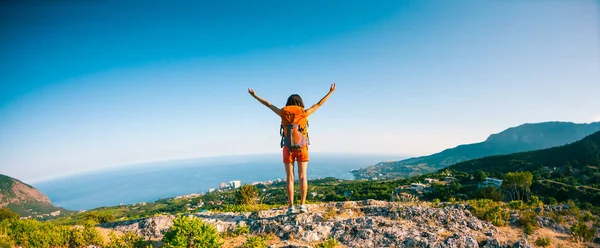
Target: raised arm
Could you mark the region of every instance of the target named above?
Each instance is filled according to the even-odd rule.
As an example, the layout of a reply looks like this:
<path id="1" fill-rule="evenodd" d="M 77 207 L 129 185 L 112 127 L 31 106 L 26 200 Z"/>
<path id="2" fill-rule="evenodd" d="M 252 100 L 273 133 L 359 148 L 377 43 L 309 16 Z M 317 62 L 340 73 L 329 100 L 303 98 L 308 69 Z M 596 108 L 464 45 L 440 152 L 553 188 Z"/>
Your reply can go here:
<path id="1" fill-rule="evenodd" d="M 335 81 L 330 87 L 330 89 L 328 93 L 317 103 L 306 110 L 307 115 L 309 115 L 313 113 L 321 106 L 325 103 L 331 94 L 335 91 L 336 87 Z"/>
<path id="2" fill-rule="evenodd" d="M 270 109 L 278 115 L 280 115 L 281 111 L 282 110 L 278 108 L 269 102 L 257 96 L 254 90 L 250 88 L 248 89 L 248 93 L 261 103 Z"/>

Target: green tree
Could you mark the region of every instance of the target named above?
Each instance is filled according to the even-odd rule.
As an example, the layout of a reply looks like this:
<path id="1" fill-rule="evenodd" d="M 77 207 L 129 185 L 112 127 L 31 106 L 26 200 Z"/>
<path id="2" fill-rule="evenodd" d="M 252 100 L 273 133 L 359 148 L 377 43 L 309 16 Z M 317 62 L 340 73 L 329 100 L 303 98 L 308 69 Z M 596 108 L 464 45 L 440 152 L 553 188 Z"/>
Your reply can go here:
<path id="1" fill-rule="evenodd" d="M 19 214 L 15 213 L 11 210 L 9 208 L 3 207 L 1 208 L 0 209 L 0 221 L 7 219 L 19 219 Z"/>
<path id="2" fill-rule="evenodd" d="M 201 219 L 191 216 L 187 216 L 179 215 L 174 221 L 174 223 L 170 230 L 164 235 L 163 240 L 165 247 L 176 247 L 210 248 L 220 247 L 222 244 L 220 235 L 215 227 L 202 221 Z"/>
<path id="3" fill-rule="evenodd" d="M 476 181 L 481 182 L 485 181 L 485 180 L 488 176 L 489 175 L 485 172 L 483 171 L 477 171 L 474 173 L 474 177 Z"/>
<path id="4" fill-rule="evenodd" d="M 257 203 L 258 197 L 258 190 L 256 186 L 252 185 L 244 184 L 240 189 L 236 191 L 235 195 L 236 201 L 239 204 L 253 205 Z"/>
<path id="5" fill-rule="evenodd" d="M 528 172 L 510 172 L 505 174 L 503 182 L 501 186 L 503 190 L 507 192 L 511 200 L 521 200 L 525 202 L 529 202 L 531 184 L 532 186 L 533 177 L 532 173 L 527 171 Z"/>
<path id="6" fill-rule="evenodd" d="M 478 190 L 475 195 L 475 198 L 480 199 L 490 199 L 496 201 L 502 201 L 503 197 L 503 193 L 498 189 L 495 187 L 490 186 L 482 189 Z"/>

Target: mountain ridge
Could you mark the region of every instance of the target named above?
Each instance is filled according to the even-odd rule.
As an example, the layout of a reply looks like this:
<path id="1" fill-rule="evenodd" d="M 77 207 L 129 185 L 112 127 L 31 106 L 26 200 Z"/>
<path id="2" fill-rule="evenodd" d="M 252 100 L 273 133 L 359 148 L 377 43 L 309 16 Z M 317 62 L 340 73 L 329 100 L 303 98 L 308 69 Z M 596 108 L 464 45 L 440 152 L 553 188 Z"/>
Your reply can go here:
<path id="1" fill-rule="evenodd" d="M 70 212 L 67 210 L 54 206 L 48 197 L 34 187 L 19 180 L 6 175 L 0 174 L 0 207 L 6 207 L 17 213 L 23 217 L 33 217 L 42 219 L 51 217 L 55 217 L 63 213 Z"/>
<path id="2" fill-rule="evenodd" d="M 508 128 L 498 133 L 489 135 L 485 141 L 477 143 L 459 145 L 453 148 L 446 149 L 438 153 L 391 162 L 381 162 L 365 168 L 357 169 L 350 171 L 354 175 L 356 179 L 388 179 L 405 178 L 433 172 L 457 163 L 469 160 L 490 156 L 543 149 L 567 144 L 582 139 L 588 135 L 600 130 L 600 122 L 584 123 L 579 123 L 552 121 L 553 122 L 527 123 L 517 126 Z"/>
<path id="3" fill-rule="evenodd" d="M 500 177 L 506 173 L 522 171 L 531 172 L 533 176 L 532 192 L 543 197 L 553 198 L 558 201 L 565 201 L 569 199 L 576 201 L 585 201 L 596 205 L 600 205 L 600 130 L 578 141 L 566 145 L 533 151 L 521 152 L 512 154 L 492 156 L 461 162 L 440 170 L 437 173 L 447 170 L 455 174 L 472 174 L 478 171 L 482 171 L 493 177 Z"/>

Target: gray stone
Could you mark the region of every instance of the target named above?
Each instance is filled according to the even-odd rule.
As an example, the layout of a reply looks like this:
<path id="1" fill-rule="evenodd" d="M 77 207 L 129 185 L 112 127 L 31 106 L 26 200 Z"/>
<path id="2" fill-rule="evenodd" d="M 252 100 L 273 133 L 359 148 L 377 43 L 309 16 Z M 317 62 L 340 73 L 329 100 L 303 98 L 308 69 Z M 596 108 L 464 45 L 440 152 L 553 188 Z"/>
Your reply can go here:
<path id="1" fill-rule="evenodd" d="M 513 245 L 513 248 L 530 248 L 532 247 L 526 239 L 522 239 L 518 241 Z"/>
<path id="2" fill-rule="evenodd" d="M 483 248 L 498 248 L 502 247 L 497 239 L 488 237 L 486 240 L 484 246 L 483 244 Z"/>
<path id="3" fill-rule="evenodd" d="M 347 247 L 479 247 L 477 242 L 473 237 L 485 235 L 490 236 L 498 232 L 496 228 L 486 221 L 479 220 L 469 212 L 470 206 L 462 204 L 448 204 L 437 208 L 382 201 L 368 200 L 364 201 L 337 203 L 327 203 L 316 205 L 309 205 L 309 213 L 287 216 L 284 208 L 274 209 L 249 213 L 217 213 L 209 212 L 199 213 L 193 215 L 215 226 L 221 232 L 231 231 L 240 226 L 248 226 L 251 234 L 255 235 L 272 233 L 284 241 L 271 247 L 304 247 L 305 244 L 323 242 L 331 236 Z M 152 240 L 159 240 L 172 224 L 175 216 L 159 216 L 139 220 L 108 224 L 103 227 L 121 231 L 134 231 Z M 323 211 L 329 207 L 335 207 L 338 211 L 338 216 L 327 220 L 323 219 Z M 440 231 L 454 233 L 451 237 L 446 238 L 439 236 Z M 292 237 L 295 243 L 288 242 Z"/>

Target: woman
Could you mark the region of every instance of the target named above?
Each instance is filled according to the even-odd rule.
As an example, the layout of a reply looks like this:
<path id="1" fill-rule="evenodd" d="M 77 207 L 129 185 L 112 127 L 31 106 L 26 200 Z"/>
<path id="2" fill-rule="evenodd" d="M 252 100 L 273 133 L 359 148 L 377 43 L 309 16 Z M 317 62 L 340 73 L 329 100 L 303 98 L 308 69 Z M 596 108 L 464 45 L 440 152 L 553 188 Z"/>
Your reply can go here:
<path id="1" fill-rule="evenodd" d="M 261 103 L 266 106 L 282 118 L 282 145 L 283 161 L 286 173 L 287 190 L 288 200 L 288 208 L 287 215 L 297 213 L 294 204 L 294 161 L 298 162 L 298 173 L 300 185 L 301 204 L 299 208 L 299 212 L 306 213 L 307 209 L 305 205 L 305 201 L 307 193 L 307 184 L 306 171 L 309 159 L 308 152 L 308 143 L 298 142 L 302 145 L 290 146 L 289 140 L 284 140 L 283 137 L 290 133 L 290 129 L 284 130 L 284 125 L 291 126 L 292 119 L 294 123 L 299 123 L 297 131 L 302 135 L 301 140 L 308 140 L 307 125 L 307 117 L 313 113 L 326 101 L 336 88 L 335 81 L 330 87 L 329 92 L 317 103 L 308 109 L 304 109 L 304 105 L 301 97 L 295 93 L 288 98 L 285 108 L 280 109 L 267 101 L 257 96 L 253 89 L 248 89 L 249 94 Z M 293 116 L 292 118 L 288 117 Z"/>

